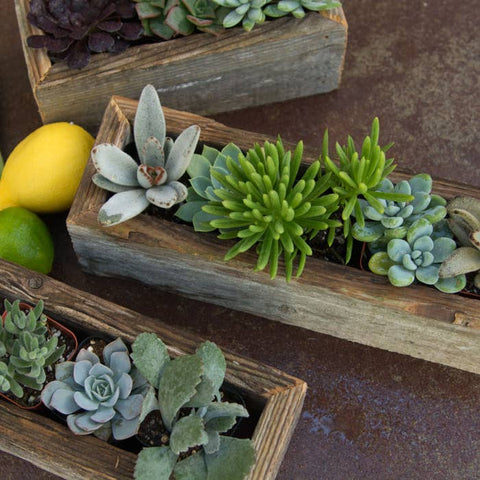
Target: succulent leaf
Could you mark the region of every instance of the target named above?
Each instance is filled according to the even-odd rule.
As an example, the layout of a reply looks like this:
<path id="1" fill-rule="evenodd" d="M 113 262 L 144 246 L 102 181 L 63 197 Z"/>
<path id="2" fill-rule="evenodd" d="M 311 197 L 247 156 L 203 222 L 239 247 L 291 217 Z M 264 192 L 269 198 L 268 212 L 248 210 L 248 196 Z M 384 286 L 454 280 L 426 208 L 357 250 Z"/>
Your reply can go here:
<path id="1" fill-rule="evenodd" d="M 174 453 L 178 455 L 182 452 L 186 452 L 190 448 L 199 445 L 203 445 L 208 442 L 208 436 L 205 431 L 202 418 L 194 415 L 191 415 L 180 419 L 176 422 L 172 430 L 170 438 L 170 447 Z"/>
<path id="2" fill-rule="evenodd" d="M 98 218 L 99 223 L 105 226 L 113 226 L 123 222 L 132 218 L 143 212 L 149 206 L 149 201 L 145 194 L 145 190 L 141 189 L 135 189 L 118 193 L 113 196 L 103 205 L 99 211 Z M 162 187 L 154 187 L 158 189 Z"/>
<path id="3" fill-rule="evenodd" d="M 208 474 L 205 461 L 205 456 L 203 452 L 199 452 L 194 455 L 189 456 L 183 460 L 177 463 L 174 470 L 175 480 L 208 480 Z"/>
<path id="4" fill-rule="evenodd" d="M 136 480 L 169 480 L 174 469 L 177 457 L 170 448 L 163 446 L 161 447 L 157 447 L 145 448 L 139 453 L 135 467 L 134 476 Z"/>

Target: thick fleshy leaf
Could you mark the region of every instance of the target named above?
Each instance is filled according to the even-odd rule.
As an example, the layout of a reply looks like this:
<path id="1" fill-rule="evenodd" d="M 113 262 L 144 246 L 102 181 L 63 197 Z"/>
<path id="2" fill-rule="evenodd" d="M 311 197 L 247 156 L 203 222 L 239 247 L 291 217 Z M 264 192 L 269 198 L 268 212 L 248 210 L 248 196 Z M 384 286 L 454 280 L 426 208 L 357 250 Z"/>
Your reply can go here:
<path id="1" fill-rule="evenodd" d="M 145 378 L 156 388 L 158 388 L 159 382 L 164 369 L 170 360 L 169 354 L 165 345 L 154 333 L 143 333 L 137 336 L 132 346 L 132 352 L 131 356 L 136 367 Z"/>
<path id="2" fill-rule="evenodd" d="M 104 407 L 100 406 L 91 417 L 91 420 L 95 422 L 101 423 L 105 423 L 111 420 L 115 415 L 115 411 L 113 408 L 109 407 Z"/>
<path id="3" fill-rule="evenodd" d="M 137 170 L 137 180 L 139 185 L 146 189 L 150 188 L 157 185 L 162 185 L 167 181 L 167 177 L 166 170 L 162 167 L 152 167 L 141 163 Z"/>
<path id="4" fill-rule="evenodd" d="M 170 440 L 170 447 L 174 453 L 178 455 L 182 452 L 186 452 L 189 448 L 198 445 L 202 445 L 208 442 L 208 436 L 205 430 L 203 421 L 201 417 L 194 415 L 189 415 L 191 416 L 184 417 L 178 420 L 175 424 L 171 433 Z"/>
<path id="5" fill-rule="evenodd" d="M 188 167 L 187 170 L 188 175 L 192 178 L 200 177 L 204 177 L 209 178 L 210 174 L 211 163 L 204 155 L 194 154 Z"/>
<path id="6" fill-rule="evenodd" d="M 430 204 L 431 198 L 429 193 L 424 191 L 422 192 L 417 192 L 414 199 L 411 204 L 413 208 L 412 214 L 417 214 L 424 211 L 428 206 Z"/>
<path id="7" fill-rule="evenodd" d="M 430 193 L 432 188 L 432 184 L 433 184 L 431 176 L 427 174 L 418 174 L 411 178 L 408 182 L 410 185 L 412 193 L 419 192 L 425 192 Z"/>
<path id="8" fill-rule="evenodd" d="M 131 42 L 140 39 L 144 31 L 140 23 L 134 22 L 127 22 L 129 23 L 124 23 L 118 33 L 120 37 Z"/>
<path id="9" fill-rule="evenodd" d="M 399 265 L 393 265 L 388 271 L 388 277 L 391 284 L 398 287 L 404 287 L 409 285 L 414 282 L 415 276 L 414 272 L 410 271 Z"/>
<path id="10" fill-rule="evenodd" d="M 96 399 L 94 398 L 90 398 L 85 392 L 78 391 L 74 393 L 74 395 L 75 401 L 80 408 L 87 411 L 96 411 L 101 403 Z"/>
<path id="11" fill-rule="evenodd" d="M 440 268 L 439 277 L 444 278 L 453 277 L 458 275 L 472 272 L 480 270 L 480 251 L 472 247 L 462 247 L 453 251 L 443 262 Z"/>
<path id="12" fill-rule="evenodd" d="M 392 261 L 397 262 L 401 262 L 404 255 L 409 254 L 411 251 L 410 245 L 406 241 L 402 239 L 394 239 L 388 242 L 387 251 L 388 255 Z"/>
<path id="13" fill-rule="evenodd" d="M 177 180 L 186 172 L 196 148 L 200 134 L 200 127 L 193 125 L 183 131 L 177 138 L 167 158 L 165 166 L 169 181 Z"/>
<path id="14" fill-rule="evenodd" d="M 77 361 L 74 367 L 73 372 L 73 376 L 76 383 L 83 386 L 85 381 L 90 374 L 90 370 L 91 370 L 93 366 L 91 362 L 87 360 L 80 360 L 82 361 Z"/>
<path id="15" fill-rule="evenodd" d="M 149 137 L 146 142 L 142 149 L 142 153 L 141 158 L 143 159 L 142 163 L 149 166 L 154 167 L 164 167 L 165 161 L 165 155 L 163 147 L 159 140 L 154 137 Z"/>
<path id="16" fill-rule="evenodd" d="M 138 417 L 128 420 L 117 415 L 111 422 L 112 433 L 113 437 L 117 440 L 123 440 L 131 437 L 137 434 L 139 426 Z"/>
<path id="17" fill-rule="evenodd" d="M 99 363 L 92 366 L 90 371 L 90 375 L 96 377 L 98 377 L 102 375 L 105 375 L 113 377 L 114 376 L 114 372 L 107 366 L 100 363 Z"/>
<path id="18" fill-rule="evenodd" d="M 207 432 L 214 431 L 220 433 L 226 432 L 232 428 L 237 422 L 236 416 L 227 417 L 219 417 L 213 418 L 206 423 Z"/>
<path id="19" fill-rule="evenodd" d="M 145 158 L 142 158 L 142 149 L 149 137 L 154 137 L 163 145 L 166 133 L 166 124 L 161 104 L 156 90 L 152 85 L 148 85 L 143 88 L 140 98 L 134 122 L 134 136 L 137 149 L 141 159 L 141 163 L 145 163 Z"/>
<path id="20" fill-rule="evenodd" d="M 456 293 L 464 289 L 467 283 L 465 275 L 459 275 L 454 277 L 444 278 L 439 279 L 435 286 L 439 290 L 445 293 Z"/>
<path id="21" fill-rule="evenodd" d="M 114 374 L 114 378 L 117 379 L 123 374 L 129 374 L 131 367 L 131 363 L 127 352 L 113 352 L 110 357 L 110 361 L 108 363 L 110 367 Z"/>
<path id="22" fill-rule="evenodd" d="M 137 174 L 138 164 L 130 156 L 115 145 L 106 143 L 95 146 L 92 150 L 92 160 L 98 172 L 109 181 L 123 186 L 138 187 Z"/>
<path id="23" fill-rule="evenodd" d="M 220 217 L 205 212 L 202 210 L 194 215 L 193 220 L 193 224 L 195 232 L 205 232 L 214 231 L 216 227 L 212 227 L 210 224 L 211 221 Z"/>
<path id="24" fill-rule="evenodd" d="M 440 237 L 434 241 L 433 249 L 431 251 L 434 257 L 434 263 L 442 263 L 454 252 L 456 248 L 456 244 L 453 239 L 444 237 Z M 479 264 L 478 268 L 480 268 L 480 251 L 479 254 Z M 468 273 L 466 272 L 458 272 L 456 275 L 459 273 Z M 455 276 L 453 275 L 447 275 L 450 276 Z"/>
<path id="25" fill-rule="evenodd" d="M 201 201 L 188 201 L 184 204 L 180 206 L 175 215 L 182 220 L 186 222 L 193 222 L 193 216 L 197 213 L 201 211 L 203 206 L 207 203 L 204 199 Z"/>
<path id="26" fill-rule="evenodd" d="M 249 417 L 248 411 L 241 405 L 236 403 L 222 402 L 214 402 L 209 405 L 206 413 L 204 419 L 207 425 L 212 420 L 216 418 L 223 417 Z"/>
<path id="27" fill-rule="evenodd" d="M 197 386 L 196 390 L 196 394 L 189 401 L 185 406 L 186 407 L 198 408 L 203 407 L 207 405 L 214 400 L 215 390 L 213 383 L 207 378 L 203 377 L 201 383 Z"/>
<path id="28" fill-rule="evenodd" d="M 169 185 L 163 185 L 149 188 L 146 193 L 146 197 L 149 202 L 161 208 L 167 209 L 170 208 L 177 203 L 178 198 L 178 194 L 176 190 Z"/>
<path id="29" fill-rule="evenodd" d="M 430 236 L 425 236 L 417 238 L 413 244 L 413 250 L 419 250 L 423 252 L 429 252 L 433 249 L 434 243 Z"/>
<path id="30" fill-rule="evenodd" d="M 132 420 L 140 415 L 144 398 L 142 395 L 132 395 L 126 399 L 119 399 L 116 404 L 115 408 L 121 415 L 124 419 L 128 420 Z"/>
<path id="31" fill-rule="evenodd" d="M 68 415 L 66 420 L 68 426 L 73 433 L 77 435 L 87 435 L 93 432 L 87 431 L 82 428 L 78 427 L 76 423 L 77 418 L 85 414 L 83 413 L 77 413 L 79 414 L 74 414 Z M 97 423 L 98 427 L 102 425 Z"/>
<path id="32" fill-rule="evenodd" d="M 119 389 L 119 398 L 122 399 L 126 399 L 130 394 L 132 390 L 133 385 L 133 381 L 129 374 L 127 373 L 123 373 L 117 381 L 117 386 Z"/>
<path id="33" fill-rule="evenodd" d="M 94 353 L 86 349 L 82 348 L 79 352 L 76 357 L 76 361 L 77 363 L 81 361 L 87 360 L 93 365 L 99 363 L 100 361 L 97 355 Z"/>
<path id="34" fill-rule="evenodd" d="M 403 218 L 399 216 L 395 217 L 385 217 L 381 219 L 381 223 L 385 228 L 390 229 L 394 229 L 400 227 L 403 223 Z"/>
<path id="35" fill-rule="evenodd" d="M 381 223 L 377 222 L 365 222 L 365 226 L 363 228 L 357 223 L 354 224 L 352 228 L 352 234 L 355 239 L 359 241 L 366 242 L 371 242 L 376 240 L 380 238 L 383 234 L 385 229 Z"/>
<path id="36" fill-rule="evenodd" d="M 112 48 L 115 42 L 111 34 L 107 32 L 92 32 L 88 37 L 88 46 L 91 51 L 98 53 L 105 52 Z"/>
<path id="37" fill-rule="evenodd" d="M 209 379 L 212 383 L 214 387 L 214 393 L 219 396 L 219 390 L 224 380 L 226 368 L 226 363 L 225 358 L 220 348 L 215 343 L 207 341 L 200 345 L 195 354 L 202 358 L 204 367 L 203 377 Z"/>
<path id="38" fill-rule="evenodd" d="M 92 433 L 103 425 L 92 420 L 93 412 L 86 412 L 84 413 L 76 414 L 74 421 L 75 425 L 81 430 L 88 433 Z M 70 416 L 66 418 L 68 422 L 68 419 Z"/>
<path id="39" fill-rule="evenodd" d="M 186 36 L 191 34 L 195 29 L 194 25 L 187 20 L 186 15 L 185 8 L 181 5 L 175 5 L 169 10 L 164 23 L 176 32 L 174 33 Z"/>
<path id="40" fill-rule="evenodd" d="M 136 189 L 118 193 L 112 196 L 101 208 L 98 215 L 98 219 L 99 223 L 105 226 L 113 226 L 135 217 L 144 211 L 149 206 L 149 201 L 146 196 L 146 191 L 143 189 Z M 162 187 L 154 187 L 158 189 Z"/>
<path id="41" fill-rule="evenodd" d="M 197 194 L 203 198 L 208 199 L 208 198 L 205 192 L 208 187 L 211 186 L 211 182 L 210 178 L 209 178 L 201 176 L 190 179 L 190 182 L 194 190 Z"/>
<path id="42" fill-rule="evenodd" d="M 188 402 L 194 395 L 196 391 L 196 386 L 200 383 L 203 370 L 203 363 L 201 359 L 194 355 L 190 355 L 177 358 L 169 362 L 166 366 L 159 383 L 159 392 L 158 397 L 163 420 L 165 425 L 168 430 L 172 430 L 172 424 L 180 408 Z"/>
<path id="43" fill-rule="evenodd" d="M 139 423 L 142 423 L 146 417 L 149 413 L 155 410 L 159 410 L 158 400 L 156 396 L 156 391 L 151 385 L 145 395 L 139 419 Z"/>
<path id="44" fill-rule="evenodd" d="M 417 263 L 413 260 L 410 254 L 407 254 L 402 257 L 402 262 L 401 262 L 404 268 L 410 271 L 415 271 L 418 267 Z"/>
<path id="45" fill-rule="evenodd" d="M 431 223 L 427 220 L 423 218 L 419 218 L 421 219 L 415 221 L 409 228 L 407 234 L 407 239 L 409 244 L 413 244 L 417 239 L 423 236 L 430 236 L 433 231 L 433 227 Z"/>
<path id="46" fill-rule="evenodd" d="M 144 448 L 139 454 L 136 462 L 134 476 L 136 480 L 169 480 L 178 457 L 173 453 L 169 447 L 162 446 L 164 447 L 158 447 Z"/>
<path id="47" fill-rule="evenodd" d="M 224 28 L 231 28 L 241 22 L 244 16 L 244 14 L 239 13 L 235 10 L 233 10 L 224 18 L 223 23 Z"/>
<path id="48" fill-rule="evenodd" d="M 60 388 L 55 391 L 51 397 L 49 404 L 53 408 L 63 414 L 71 414 L 79 410 L 79 406 L 77 404 L 74 399 L 74 392 L 69 389 L 62 389 Z M 43 395 L 42 398 L 43 401 Z"/>
<path id="49" fill-rule="evenodd" d="M 218 431 L 212 430 L 208 431 L 207 430 L 208 439 L 207 443 L 204 446 L 204 450 L 206 454 L 212 454 L 218 451 L 220 447 L 220 435 Z"/>
<path id="50" fill-rule="evenodd" d="M 107 179 L 100 174 L 97 173 L 92 176 L 92 180 L 94 184 L 103 189 L 113 193 L 118 193 L 132 189 L 128 186 L 123 186 L 112 182 Z"/>
<path id="51" fill-rule="evenodd" d="M 120 392 L 120 388 L 116 388 L 114 392 L 111 396 L 111 397 L 102 401 L 101 404 L 106 407 L 111 407 L 115 406 L 118 401 Z"/>
<path id="52" fill-rule="evenodd" d="M 207 470 L 205 460 L 205 454 L 201 451 L 189 456 L 183 460 L 177 463 L 174 470 L 175 480 L 207 480 L 208 478 Z"/>
<path id="53" fill-rule="evenodd" d="M 118 352 L 123 352 L 128 354 L 128 349 L 124 342 L 119 337 L 113 341 L 108 343 L 104 348 L 102 353 L 105 365 L 110 366 L 111 362 L 111 357 L 113 353 Z M 124 371 L 128 373 L 129 369 Z"/>
<path id="54" fill-rule="evenodd" d="M 415 273 L 416 278 L 421 282 L 428 285 L 434 285 L 438 281 L 439 277 L 438 273 L 439 269 L 439 265 L 428 265 L 430 266 L 422 267 L 424 266 L 418 268 Z"/>
<path id="55" fill-rule="evenodd" d="M 252 441 L 245 439 L 239 439 L 231 437 L 221 437 L 219 450 L 211 455 L 206 455 L 205 459 L 209 478 L 236 480 L 242 480 L 247 476 L 255 462 L 255 451 Z"/>
<path id="56" fill-rule="evenodd" d="M 178 181 L 172 181 L 168 183 L 171 188 L 174 188 L 177 194 L 177 199 L 176 203 L 180 203 L 186 199 L 188 194 L 188 190 L 186 186 L 182 183 Z"/>
<path id="57" fill-rule="evenodd" d="M 70 361 L 65 361 L 67 362 L 62 362 L 56 365 L 55 370 L 55 379 L 59 381 L 65 381 L 73 376 L 74 367 L 76 362 Z M 73 386 L 73 383 L 69 383 L 70 386 Z M 49 382 L 52 383 L 54 382 Z"/>

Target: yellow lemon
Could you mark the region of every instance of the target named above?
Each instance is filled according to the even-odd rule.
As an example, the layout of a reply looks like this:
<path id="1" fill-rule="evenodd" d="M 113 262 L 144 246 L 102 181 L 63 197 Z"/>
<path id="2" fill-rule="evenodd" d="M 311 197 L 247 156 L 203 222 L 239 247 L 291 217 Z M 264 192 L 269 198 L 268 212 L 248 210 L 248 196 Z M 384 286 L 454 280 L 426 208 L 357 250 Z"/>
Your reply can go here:
<path id="1" fill-rule="evenodd" d="M 20 142 L 15 148 L 7 160 L 0 181 L 0 210 L 12 206 L 20 206 L 38 213 L 50 213 L 64 211 L 70 207 L 79 184 L 95 139 L 81 127 L 65 122 L 59 122 L 45 125 L 37 129 Z"/>
<path id="2" fill-rule="evenodd" d="M 21 207 L 10 207 L 0 211 L 0 258 L 13 262 L 41 273 L 47 274 L 51 271 L 54 255 L 54 248 L 51 236 L 44 222 L 35 214 Z"/>

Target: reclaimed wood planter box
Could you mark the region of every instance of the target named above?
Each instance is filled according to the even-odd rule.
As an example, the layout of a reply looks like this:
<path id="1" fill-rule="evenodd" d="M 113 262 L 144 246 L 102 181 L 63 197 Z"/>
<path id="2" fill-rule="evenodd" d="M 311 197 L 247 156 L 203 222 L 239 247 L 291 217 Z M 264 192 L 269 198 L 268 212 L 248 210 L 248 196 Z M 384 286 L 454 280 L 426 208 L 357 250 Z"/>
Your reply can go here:
<path id="1" fill-rule="evenodd" d="M 80 71 L 68 69 L 64 64 L 52 64 L 45 50 L 31 49 L 26 45 L 26 38 L 33 33 L 42 33 L 27 22 L 26 17 L 30 0 L 15 0 L 19 28 L 31 85 L 43 122 L 72 121 L 85 127 L 98 127 L 111 93 L 138 98 L 143 87 L 149 83 L 157 88 L 165 105 L 202 114 L 209 114 L 276 102 L 331 91 L 339 86 L 345 54 L 347 37 L 347 24 L 341 7 L 322 13 L 311 12 L 302 20 L 284 17 L 255 27 L 250 33 L 240 28 L 231 29 L 218 37 L 207 34 L 197 34 L 164 42 L 132 47 L 120 55 L 104 54 L 94 55 L 89 65 Z"/>
<path id="2" fill-rule="evenodd" d="M 83 480 L 87 478 L 118 480 L 132 479 L 136 455 L 91 436 L 77 436 L 71 433 L 67 426 L 35 412 L 21 409 L 0 399 L 0 450 L 19 457 L 63 478 Z M 127 342 L 132 342 L 137 334 L 145 331 L 157 333 L 166 344 L 172 357 L 193 352 L 203 340 L 193 335 L 177 331 L 156 319 L 149 318 L 14 264 L 0 260 L 0 301 L 17 298 L 32 303 L 44 300 L 46 313 L 73 330 L 94 334 L 100 332 L 113 338 L 119 336 Z M 273 368 L 231 353 L 224 352 L 227 362 L 225 385 L 242 395 L 252 416 L 257 419 L 252 438 L 256 451 L 256 462 L 248 480 L 273 480 L 276 476 L 301 411 L 307 387 L 306 383 Z"/>
<path id="3" fill-rule="evenodd" d="M 474 372 L 480 374 L 480 301 L 458 295 L 444 294 L 434 288 L 423 286 L 400 288 L 391 286 L 385 278 L 353 267 L 330 263 L 316 258 L 309 258 L 302 277 L 287 283 L 281 274 L 272 282 L 267 272 L 254 272 L 255 256 L 248 252 L 228 262 L 222 260 L 231 243 L 216 239 L 215 234 L 195 233 L 192 227 L 144 214 L 114 227 L 104 228 L 97 223 L 97 215 L 108 194 L 91 183 L 94 167 L 90 160 L 66 223 L 82 268 L 99 275 L 131 277 L 146 283 L 169 289 L 186 296 L 353 341 Z M 169 132 L 175 136 L 189 125 L 198 124 L 202 129 L 200 141 L 218 147 L 232 141 L 245 151 L 256 142 L 263 143 L 266 136 L 230 128 L 209 119 L 164 108 Z M 122 146 L 129 141 L 131 124 L 138 102 L 120 97 L 113 97 L 108 107 L 97 139 L 97 143 L 110 142 Z M 434 191 L 448 199 L 456 195 L 480 196 L 480 191 L 466 186 L 436 179 Z M 317 158 L 318 152 L 305 149 L 304 161 L 311 162 Z M 410 176 L 396 172 L 391 177 L 396 181 Z"/>

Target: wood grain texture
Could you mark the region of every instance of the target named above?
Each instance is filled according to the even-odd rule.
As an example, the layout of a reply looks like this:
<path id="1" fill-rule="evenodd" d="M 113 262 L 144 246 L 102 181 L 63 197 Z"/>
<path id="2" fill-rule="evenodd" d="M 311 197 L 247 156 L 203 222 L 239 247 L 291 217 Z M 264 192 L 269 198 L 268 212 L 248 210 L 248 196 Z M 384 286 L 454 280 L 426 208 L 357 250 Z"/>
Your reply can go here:
<path id="1" fill-rule="evenodd" d="M 119 336 L 130 343 L 140 333 L 145 331 L 157 333 L 165 342 L 172 356 L 194 352 L 202 340 L 194 335 L 181 332 L 158 320 L 147 317 L 54 280 L 48 277 L 4 261 L 0 259 L 0 297 L 17 298 L 33 303 L 44 300 L 46 313 L 73 329 L 81 329 L 90 332 L 102 332 L 113 337 Z M 44 469 L 68 479 L 92 478 L 111 479 L 131 478 L 135 457 L 92 437 L 77 437 L 71 434 L 67 428 L 31 412 L 23 413 L 12 407 L 5 410 L 0 409 L 0 449 L 25 459 Z M 257 461 L 249 477 L 250 480 L 273 480 L 277 473 L 301 411 L 307 387 L 305 382 L 273 368 L 227 351 L 224 351 L 228 366 L 225 382 L 263 408 L 252 438 L 256 449 Z M 78 452 L 87 452 L 81 459 L 77 458 Z M 56 454 L 65 451 L 65 456 Z M 30 430 L 32 423 L 36 427 Z"/>
<path id="2" fill-rule="evenodd" d="M 95 219 L 106 196 L 90 180 L 95 168 L 89 161 L 67 223 L 77 256 L 85 269 L 99 275 L 124 276 L 169 289 L 187 296 L 353 341 L 474 372 L 480 373 L 480 311 L 478 300 L 443 293 L 425 286 L 401 289 L 391 286 L 385 278 L 350 267 L 330 263 L 314 258 L 309 259 L 302 278 L 286 283 L 281 274 L 272 282 L 267 272 L 253 272 L 254 254 L 248 252 L 228 262 L 223 262 L 223 255 L 231 246 L 229 242 L 218 240 L 214 234 L 196 234 L 191 227 L 144 215 L 114 227 L 102 228 Z M 201 141 L 215 145 L 221 145 L 233 141 L 246 150 L 254 141 L 264 142 L 264 136 L 227 127 L 216 122 L 196 115 L 165 109 L 169 131 L 175 135 L 194 122 L 202 127 Z M 106 112 L 97 143 L 115 137 L 121 147 L 127 139 L 126 121 L 132 120 L 137 102 L 115 97 Z M 448 198 L 459 194 L 479 196 L 478 190 L 468 186 L 440 180 L 434 182 L 436 192 Z M 317 158 L 307 147 L 305 161 L 310 162 Z M 405 173 L 395 172 L 394 181 L 407 177 Z"/>
<path id="3" fill-rule="evenodd" d="M 36 54 L 25 45 L 26 38 L 32 31 L 25 17 L 29 0 L 15 0 L 21 35 L 32 85 L 43 122 L 73 121 L 86 127 L 98 126 L 108 100 L 113 93 L 137 98 L 145 84 L 151 83 L 157 88 L 163 103 L 174 108 L 183 108 L 200 113 L 209 114 L 280 101 L 330 91 L 338 87 L 343 67 L 347 36 L 347 24 L 341 7 L 325 13 L 310 12 L 304 19 L 282 18 L 257 26 L 250 32 L 245 32 L 240 27 L 228 30 L 218 37 L 201 33 L 164 42 L 133 47 L 118 55 L 106 54 L 95 55 L 88 66 L 79 71 L 74 71 L 61 64 L 46 67 L 45 52 Z"/>

